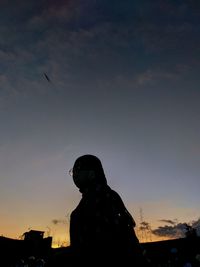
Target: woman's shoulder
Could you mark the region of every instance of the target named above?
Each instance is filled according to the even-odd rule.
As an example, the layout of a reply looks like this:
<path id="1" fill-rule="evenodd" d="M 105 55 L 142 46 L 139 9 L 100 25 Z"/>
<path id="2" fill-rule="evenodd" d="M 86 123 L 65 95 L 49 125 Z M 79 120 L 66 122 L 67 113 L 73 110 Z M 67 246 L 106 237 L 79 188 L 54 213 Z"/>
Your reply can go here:
<path id="1" fill-rule="evenodd" d="M 123 203 L 123 201 L 119 193 L 113 189 L 109 187 L 108 192 L 109 196 L 115 201 L 117 201 Z"/>

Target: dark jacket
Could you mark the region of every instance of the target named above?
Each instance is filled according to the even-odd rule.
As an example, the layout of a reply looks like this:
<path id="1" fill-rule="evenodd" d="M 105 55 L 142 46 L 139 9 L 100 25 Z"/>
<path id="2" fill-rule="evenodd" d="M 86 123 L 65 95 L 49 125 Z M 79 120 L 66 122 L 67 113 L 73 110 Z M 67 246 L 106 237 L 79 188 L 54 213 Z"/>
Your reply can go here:
<path id="1" fill-rule="evenodd" d="M 79 259 L 88 261 L 89 260 L 98 259 L 99 266 L 106 261 L 108 261 L 113 264 L 126 261 L 127 262 L 139 261 L 142 256 L 142 251 L 134 230 L 135 223 L 131 215 L 126 208 L 120 196 L 107 185 L 99 185 L 94 188 L 88 188 L 87 191 L 82 193 L 82 198 L 75 210 L 71 213 L 70 228 L 70 234 L 71 246 L 76 252 L 80 256 Z"/>

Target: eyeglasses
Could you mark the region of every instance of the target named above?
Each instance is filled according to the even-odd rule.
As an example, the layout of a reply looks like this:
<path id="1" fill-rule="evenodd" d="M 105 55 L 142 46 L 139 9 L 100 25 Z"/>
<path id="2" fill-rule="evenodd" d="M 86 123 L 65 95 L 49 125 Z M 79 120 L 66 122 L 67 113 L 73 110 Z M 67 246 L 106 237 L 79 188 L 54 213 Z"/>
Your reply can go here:
<path id="1" fill-rule="evenodd" d="M 69 170 L 69 174 L 72 178 L 74 174 L 78 174 L 76 173 L 80 171 L 80 169 L 78 168 L 72 168 Z"/>
<path id="2" fill-rule="evenodd" d="M 89 171 L 86 169 L 84 170 L 83 168 L 83 170 L 79 167 L 74 168 L 76 169 L 72 168 L 69 170 L 69 174 L 72 178 L 74 174 L 76 174 L 81 171 Z"/>
<path id="3" fill-rule="evenodd" d="M 72 167 L 69 171 L 69 174 L 72 178 L 73 176 L 73 169 Z"/>

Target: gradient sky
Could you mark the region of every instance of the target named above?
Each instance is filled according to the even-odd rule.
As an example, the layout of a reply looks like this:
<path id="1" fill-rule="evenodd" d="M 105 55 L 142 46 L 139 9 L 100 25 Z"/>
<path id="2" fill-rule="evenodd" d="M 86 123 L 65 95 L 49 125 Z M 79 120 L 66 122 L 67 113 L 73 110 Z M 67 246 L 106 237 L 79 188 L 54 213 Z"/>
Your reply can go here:
<path id="1" fill-rule="evenodd" d="M 68 238 L 68 220 L 70 212 L 77 206 L 81 196 L 68 173 L 76 158 L 81 155 L 89 153 L 97 155 L 102 161 L 109 185 L 119 193 L 138 224 L 142 210 L 143 219 L 151 224 L 154 229 L 168 220 L 179 222 L 189 222 L 197 220 L 200 216 L 200 89 L 200 2 L 196 0 L 139 0 L 39 0 L 0 0 L 0 169 L 0 235 L 17 238 L 29 229 L 49 231 L 56 243 Z M 50 82 L 45 78 L 44 73 L 48 75 Z"/>

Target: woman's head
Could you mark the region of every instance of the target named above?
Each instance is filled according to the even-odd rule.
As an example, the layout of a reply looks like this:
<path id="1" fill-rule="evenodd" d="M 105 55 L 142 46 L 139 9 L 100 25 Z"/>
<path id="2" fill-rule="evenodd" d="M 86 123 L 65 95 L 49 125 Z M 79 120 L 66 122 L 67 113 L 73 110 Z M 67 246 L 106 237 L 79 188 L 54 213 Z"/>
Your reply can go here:
<path id="1" fill-rule="evenodd" d="M 72 175 L 75 185 L 81 190 L 97 185 L 106 185 L 107 183 L 103 168 L 100 159 L 93 155 L 87 154 L 77 158 L 74 164 L 72 171 Z"/>

